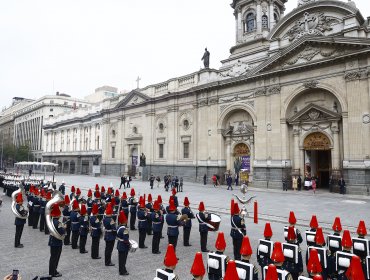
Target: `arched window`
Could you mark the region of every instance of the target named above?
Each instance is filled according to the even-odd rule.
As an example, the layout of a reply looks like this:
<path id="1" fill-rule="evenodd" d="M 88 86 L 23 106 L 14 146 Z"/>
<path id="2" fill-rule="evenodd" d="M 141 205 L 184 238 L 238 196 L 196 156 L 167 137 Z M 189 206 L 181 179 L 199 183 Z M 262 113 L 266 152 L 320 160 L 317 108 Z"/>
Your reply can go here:
<path id="1" fill-rule="evenodd" d="M 255 15 L 252 13 L 248 13 L 246 17 L 246 32 L 250 32 L 254 30 L 255 28 Z"/>
<path id="2" fill-rule="evenodd" d="M 279 19 L 279 17 L 277 13 L 274 13 L 274 20 L 276 23 Z"/>
<path id="3" fill-rule="evenodd" d="M 267 15 L 263 15 L 262 18 L 262 27 L 263 29 L 267 29 L 268 27 L 268 19 Z"/>

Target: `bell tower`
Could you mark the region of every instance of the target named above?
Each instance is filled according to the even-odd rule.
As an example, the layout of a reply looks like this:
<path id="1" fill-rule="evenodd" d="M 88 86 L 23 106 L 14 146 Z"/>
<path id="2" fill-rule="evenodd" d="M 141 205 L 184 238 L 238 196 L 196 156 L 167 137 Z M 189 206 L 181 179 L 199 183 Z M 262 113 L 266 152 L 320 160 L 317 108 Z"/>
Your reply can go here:
<path id="1" fill-rule="evenodd" d="M 267 37 L 269 33 L 283 15 L 285 8 L 284 4 L 288 1 L 286 0 L 233 0 L 231 6 L 234 10 L 234 14 L 236 23 L 236 45 L 256 40 Z"/>

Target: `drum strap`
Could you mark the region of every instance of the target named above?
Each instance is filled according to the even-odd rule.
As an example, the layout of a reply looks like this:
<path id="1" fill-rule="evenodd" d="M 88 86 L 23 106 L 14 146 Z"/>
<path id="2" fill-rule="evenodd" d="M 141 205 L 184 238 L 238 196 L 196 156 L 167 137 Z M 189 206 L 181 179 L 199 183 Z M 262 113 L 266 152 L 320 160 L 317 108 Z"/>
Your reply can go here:
<path id="1" fill-rule="evenodd" d="M 207 226 L 208 227 L 212 229 L 215 229 L 213 226 L 207 223 L 200 218 L 199 214 L 196 214 L 196 216 L 199 222 L 199 224 L 206 224 Z"/>
<path id="2" fill-rule="evenodd" d="M 237 230 L 238 230 L 239 233 L 244 236 L 244 235 L 241 230 L 237 227 L 233 220 L 233 217 L 231 217 L 231 222 L 233 227 L 231 228 Z"/>

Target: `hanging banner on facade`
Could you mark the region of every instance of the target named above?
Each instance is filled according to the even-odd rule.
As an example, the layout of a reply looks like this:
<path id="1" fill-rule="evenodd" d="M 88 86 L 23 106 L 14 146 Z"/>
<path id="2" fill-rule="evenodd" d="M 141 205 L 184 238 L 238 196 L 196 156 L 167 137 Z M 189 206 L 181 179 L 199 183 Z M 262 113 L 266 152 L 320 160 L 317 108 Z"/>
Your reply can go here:
<path id="1" fill-rule="evenodd" d="M 138 156 L 132 156 L 132 166 L 137 166 L 138 164 Z"/>
<path id="2" fill-rule="evenodd" d="M 250 172 L 250 156 L 241 156 L 242 163 L 241 165 L 241 169 Z"/>

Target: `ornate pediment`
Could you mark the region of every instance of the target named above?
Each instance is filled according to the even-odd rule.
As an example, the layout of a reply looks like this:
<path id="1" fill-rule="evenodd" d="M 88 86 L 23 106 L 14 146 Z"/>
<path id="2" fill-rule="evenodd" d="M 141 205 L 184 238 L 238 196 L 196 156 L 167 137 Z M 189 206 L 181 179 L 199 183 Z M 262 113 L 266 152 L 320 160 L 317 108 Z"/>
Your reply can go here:
<path id="1" fill-rule="evenodd" d="M 230 68 L 230 69 L 224 72 L 218 74 L 222 77 L 228 77 L 226 78 L 233 77 L 238 77 L 245 74 L 253 68 L 253 66 L 243 61 L 239 60 Z"/>
<path id="2" fill-rule="evenodd" d="M 331 121 L 335 120 L 339 120 L 341 119 L 341 115 L 337 113 L 323 107 L 319 106 L 315 104 L 310 104 L 298 112 L 286 121 L 290 124 L 305 123 L 314 123 Z"/>
<path id="3" fill-rule="evenodd" d="M 120 108 L 135 105 L 140 104 L 150 100 L 150 98 L 144 94 L 138 91 L 134 90 L 133 90 L 122 100 L 117 104 L 116 108 Z"/>

